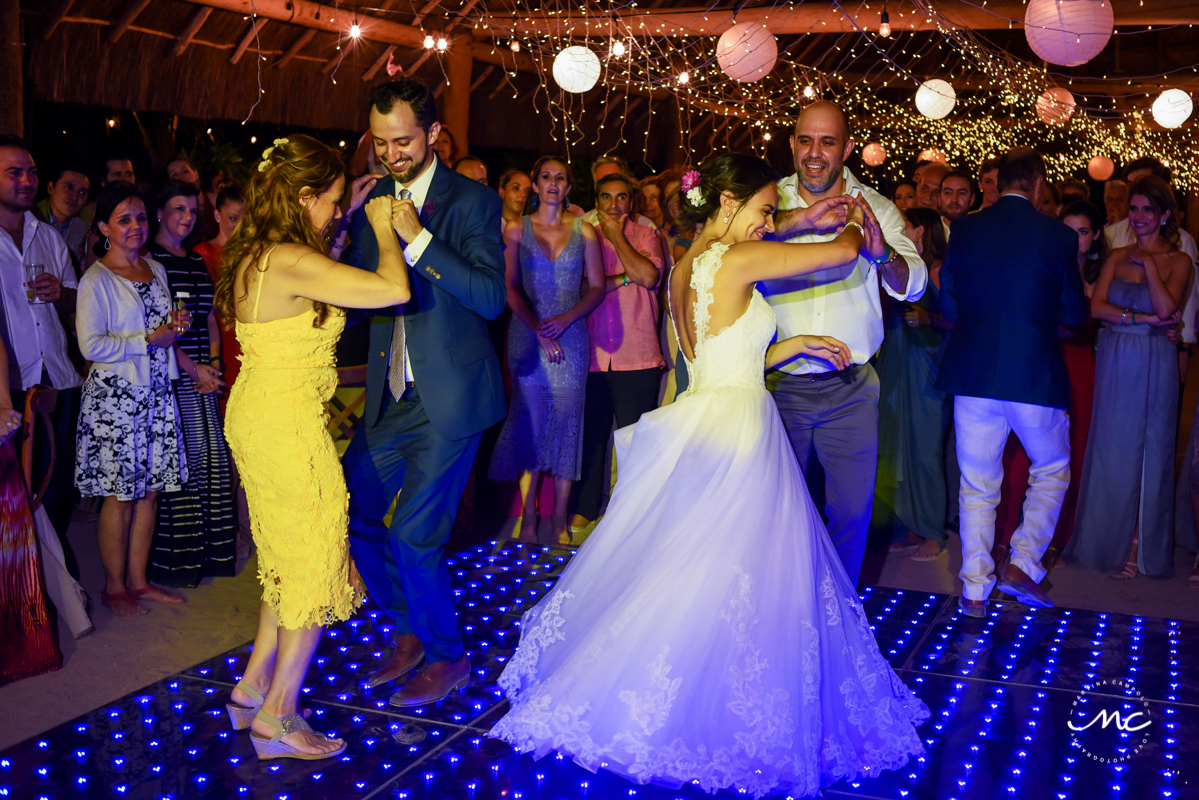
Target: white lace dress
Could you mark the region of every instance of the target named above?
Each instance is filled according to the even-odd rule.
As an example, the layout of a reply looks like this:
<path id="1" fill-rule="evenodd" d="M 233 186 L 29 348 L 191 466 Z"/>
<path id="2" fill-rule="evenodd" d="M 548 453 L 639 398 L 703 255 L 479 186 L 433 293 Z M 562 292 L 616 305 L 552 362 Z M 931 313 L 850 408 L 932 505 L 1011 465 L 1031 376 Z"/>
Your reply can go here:
<path id="1" fill-rule="evenodd" d="M 808 493 L 763 376 L 764 353 L 776 330 L 774 311 L 756 290 L 746 313 L 716 336 L 707 332 L 713 281 L 727 247 L 717 244 L 694 261 L 692 280 L 697 338 L 689 388 L 677 401 L 616 432 L 620 475 L 606 514 L 549 594 L 523 617 L 520 647 L 498 681 L 513 707 L 488 734 L 538 758 L 556 749 L 592 771 L 602 767 L 634 781 L 676 787 L 691 781 L 708 791 L 731 788 L 759 797 L 771 794 L 813 795 L 837 781 L 900 767 L 924 750 L 916 729 L 930 714 L 880 654 L 866 616 Z"/>

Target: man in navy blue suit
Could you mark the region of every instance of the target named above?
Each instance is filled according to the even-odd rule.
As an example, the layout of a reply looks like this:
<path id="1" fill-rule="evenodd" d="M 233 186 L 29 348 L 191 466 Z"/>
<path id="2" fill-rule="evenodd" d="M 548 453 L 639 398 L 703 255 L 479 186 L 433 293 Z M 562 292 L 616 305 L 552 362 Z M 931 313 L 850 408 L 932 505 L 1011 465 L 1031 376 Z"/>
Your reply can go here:
<path id="1" fill-rule="evenodd" d="M 991 552 L 1003 469 L 1002 456 L 1009 433 L 1014 431 L 1032 461 L 1021 526 L 1013 533 L 1011 558 L 998 581 L 999 589 L 1030 605 L 1052 607 L 1052 602 L 1038 584 L 1046 573 L 1040 561 L 1052 538 L 1069 480 L 1069 387 L 1057 326 L 1076 327 L 1085 320 L 1086 308 L 1077 261 L 1078 236 L 1068 226 L 1038 212 L 1034 204 L 1047 178 L 1042 156 L 1029 148 L 1015 148 L 999 159 L 999 201 L 952 224 L 948 250 L 940 273 L 942 314 L 956 325 L 949 338 L 935 387 L 954 396 L 954 418 L 960 469 L 960 532 L 963 550 L 961 608 L 968 616 L 985 617 L 987 599 L 997 582 Z"/>
<path id="2" fill-rule="evenodd" d="M 430 703 L 469 683 L 470 668 L 458 624 L 444 551 L 483 430 L 502 419 L 506 411 L 500 367 L 486 324 L 500 314 L 506 302 L 500 201 L 496 193 L 440 164 L 432 149 L 440 130 L 434 98 L 426 86 L 409 79 L 378 84 L 371 91 L 370 129 L 376 156 L 390 171 L 369 194 L 394 196 L 392 216 L 411 275 L 412 299 L 402 307 L 376 310 L 371 318 L 366 400 L 362 423 L 343 459 L 350 496 L 350 542 L 352 555 L 373 599 L 394 618 L 398 638 L 391 660 L 369 677 L 372 687 L 386 683 L 426 664 L 390 701 L 399 708 Z M 362 209 L 351 220 L 352 247 L 344 261 L 364 269 L 377 269 L 378 247 Z M 383 521 L 394 499 L 396 504 L 390 527 Z"/>

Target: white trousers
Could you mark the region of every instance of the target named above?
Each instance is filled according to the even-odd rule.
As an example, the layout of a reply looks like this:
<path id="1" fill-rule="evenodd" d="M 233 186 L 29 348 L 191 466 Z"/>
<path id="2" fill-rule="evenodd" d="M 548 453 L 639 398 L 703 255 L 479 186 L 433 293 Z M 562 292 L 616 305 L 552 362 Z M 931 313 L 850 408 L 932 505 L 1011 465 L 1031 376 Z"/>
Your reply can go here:
<path id="1" fill-rule="evenodd" d="M 1040 562 L 1053 537 L 1070 477 L 1069 419 L 1065 410 L 1016 402 L 964 396 L 954 398 L 954 416 L 957 454 L 961 472 L 960 491 L 960 533 L 964 555 L 960 576 L 963 583 L 963 596 L 970 600 L 986 600 L 997 582 L 991 552 L 994 542 L 996 513 L 1003 476 L 1003 454 L 1009 433 L 1014 431 L 1032 462 L 1023 509 L 1023 519 L 1011 539 L 1011 562 L 1038 583 L 1046 573 Z"/>

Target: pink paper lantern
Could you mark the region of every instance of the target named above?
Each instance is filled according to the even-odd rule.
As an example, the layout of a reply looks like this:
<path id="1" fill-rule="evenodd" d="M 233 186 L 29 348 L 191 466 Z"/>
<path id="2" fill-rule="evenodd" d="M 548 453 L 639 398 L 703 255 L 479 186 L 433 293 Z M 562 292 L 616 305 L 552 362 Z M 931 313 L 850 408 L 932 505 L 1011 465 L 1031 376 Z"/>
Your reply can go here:
<path id="1" fill-rule="evenodd" d="M 946 156 L 936 148 L 929 148 L 921 151 L 918 155 L 918 160 L 925 161 L 931 161 L 943 164 L 947 164 Z"/>
<path id="2" fill-rule="evenodd" d="M 862 153 L 862 159 L 869 167 L 877 167 L 884 163 L 886 156 L 886 152 L 882 145 L 876 142 L 871 142 L 864 147 Z"/>
<path id="3" fill-rule="evenodd" d="M 1111 178 L 1114 173 L 1115 165 L 1112 159 L 1102 156 L 1097 156 L 1089 159 L 1087 170 L 1090 177 L 1097 181 L 1105 181 Z"/>
<path id="4" fill-rule="evenodd" d="M 717 45 L 717 60 L 722 70 L 731 78 L 740 82 L 754 82 L 766 76 L 774 68 L 778 53 L 777 42 L 773 34 L 760 23 L 745 22 L 734 25 L 720 36 Z"/>
<path id="5" fill-rule="evenodd" d="M 1063 124 L 1067 122 L 1074 112 L 1076 104 L 1074 97 L 1066 88 L 1056 87 L 1043 92 L 1035 103 L 1035 113 L 1041 121 L 1051 124 Z"/>
<path id="6" fill-rule="evenodd" d="M 1029 0 L 1024 18 L 1025 34 L 1030 47 L 1041 58 L 1056 65 L 1075 66 L 1088 62 L 1103 50 L 1113 33 L 1114 19 L 1111 0 Z"/>

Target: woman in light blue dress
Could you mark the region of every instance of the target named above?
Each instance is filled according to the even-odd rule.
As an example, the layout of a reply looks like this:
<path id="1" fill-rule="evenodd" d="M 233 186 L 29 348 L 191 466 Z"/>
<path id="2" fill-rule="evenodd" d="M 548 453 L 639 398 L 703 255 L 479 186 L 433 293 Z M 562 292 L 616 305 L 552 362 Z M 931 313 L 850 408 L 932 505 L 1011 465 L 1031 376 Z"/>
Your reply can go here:
<path id="1" fill-rule="evenodd" d="M 1176 347 L 1164 335 L 1178 320 L 1193 269 L 1192 260 L 1178 249 L 1177 211 L 1171 188 L 1159 178 L 1147 176 L 1137 180 L 1130 189 L 1130 221 L 1137 243 L 1114 251 L 1103 266 L 1091 300 L 1091 315 L 1102 322 L 1097 349 L 1094 405 L 1081 482 L 1075 531 L 1063 555 L 1065 559 L 1124 580 L 1141 573 L 1152 576 L 1168 575 L 1173 565 L 1173 490 L 1178 381 Z"/>

